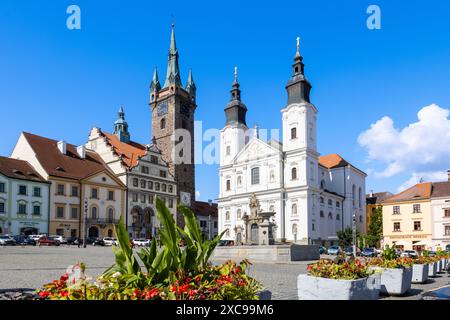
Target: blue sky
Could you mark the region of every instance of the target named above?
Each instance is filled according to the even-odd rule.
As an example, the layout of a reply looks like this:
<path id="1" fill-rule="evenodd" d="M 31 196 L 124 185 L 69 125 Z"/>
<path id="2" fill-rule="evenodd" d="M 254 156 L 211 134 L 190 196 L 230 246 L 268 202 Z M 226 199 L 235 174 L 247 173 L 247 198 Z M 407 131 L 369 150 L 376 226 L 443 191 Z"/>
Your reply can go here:
<path id="1" fill-rule="evenodd" d="M 393 159 L 387 160 L 377 153 L 367 162 L 369 147 L 358 144 L 358 136 L 383 117 L 390 117 L 399 131 L 417 121 L 417 113 L 424 107 L 434 103 L 445 109 L 450 108 L 450 95 L 448 91 L 450 60 L 450 3 L 446 1 L 299 1 L 258 2 L 228 1 L 112 1 L 62 0 L 32 1 L 2 0 L 0 4 L 0 109 L 2 116 L 0 154 L 9 155 L 22 130 L 77 144 L 85 143 L 90 128 L 94 125 L 111 132 L 120 103 L 124 105 L 133 140 L 149 144 L 151 135 L 151 117 L 148 104 L 150 84 L 153 68 L 158 66 L 160 77 L 164 77 L 170 36 L 171 15 L 175 17 L 177 43 L 183 84 L 191 67 L 197 87 L 197 105 L 196 120 L 203 120 L 203 128 L 222 128 L 225 121 L 223 109 L 228 100 L 234 65 L 238 66 L 243 99 L 248 108 L 247 122 L 251 127 L 255 122 L 262 128 L 281 128 L 281 109 L 286 103 L 285 85 L 291 74 L 291 66 L 297 35 L 302 38 L 301 49 L 306 67 L 306 74 L 313 86 L 311 99 L 318 109 L 318 149 L 321 154 L 338 153 L 368 174 L 367 189 L 397 191 L 398 187 L 413 178 L 411 173 L 437 172 L 449 169 L 447 153 L 425 163 L 410 160 L 399 173 L 382 177 L 372 172 L 382 172 Z M 215 199 L 218 194 L 217 166 L 199 165 L 196 169 L 196 183 L 202 200 Z M 66 25 L 66 7 L 76 3 L 81 9 L 81 30 L 67 30 Z M 381 7 L 381 30 L 369 30 L 366 26 L 366 9 L 371 3 Z M 412 160 L 434 150 L 413 149 L 398 156 Z M 427 133 L 436 138 L 441 132 L 433 133 L 432 127 Z M 442 131 L 448 133 L 445 121 Z M 408 143 L 408 131 L 403 138 Z"/>

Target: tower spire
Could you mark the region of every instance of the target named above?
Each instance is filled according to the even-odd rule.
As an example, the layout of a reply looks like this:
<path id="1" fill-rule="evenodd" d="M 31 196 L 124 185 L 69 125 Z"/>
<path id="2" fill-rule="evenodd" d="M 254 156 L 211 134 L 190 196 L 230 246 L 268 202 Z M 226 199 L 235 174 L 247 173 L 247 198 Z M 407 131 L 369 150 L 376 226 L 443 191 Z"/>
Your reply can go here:
<path id="1" fill-rule="evenodd" d="M 181 87 L 181 81 L 178 62 L 178 52 L 176 47 L 175 32 L 175 25 L 172 21 L 172 28 L 170 46 L 168 56 L 168 61 L 166 77 L 164 87 L 168 87 L 171 83 Z"/>
<path id="2" fill-rule="evenodd" d="M 128 125 L 126 121 L 125 122 L 125 117 L 124 108 L 121 104 L 118 113 L 118 119 L 115 121 L 114 126 L 114 134 L 118 137 L 119 141 L 127 143 L 131 142 L 130 141 L 130 135 L 128 131 Z"/>
<path id="3" fill-rule="evenodd" d="M 235 65 L 234 72 L 234 80 L 232 84 L 232 88 L 230 92 L 231 94 L 230 101 L 225 108 L 226 118 L 226 123 L 229 124 L 237 124 L 235 123 L 246 125 L 245 115 L 246 116 L 247 109 L 245 105 L 241 100 L 241 94 L 240 85 L 238 82 L 238 75 L 237 68 Z"/>
<path id="4" fill-rule="evenodd" d="M 311 88 L 311 85 L 304 75 L 304 67 L 303 58 L 300 52 L 300 37 L 297 37 L 296 42 L 296 53 L 294 57 L 294 63 L 292 66 L 292 70 L 293 70 L 291 79 L 287 82 L 286 88 L 288 92 L 288 104 L 305 102 L 310 103 L 310 99 L 309 96 Z"/>
<path id="5" fill-rule="evenodd" d="M 152 80 L 151 85 L 150 87 L 152 92 L 156 92 L 160 90 L 161 88 L 158 76 L 157 68 L 155 67 Z"/>
<path id="6" fill-rule="evenodd" d="M 186 84 L 186 88 L 185 88 L 188 93 L 192 95 L 191 96 L 195 97 L 196 91 L 196 86 L 194 82 L 194 80 L 192 74 L 192 69 L 190 69 L 189 72 L 188 79 Z"/>

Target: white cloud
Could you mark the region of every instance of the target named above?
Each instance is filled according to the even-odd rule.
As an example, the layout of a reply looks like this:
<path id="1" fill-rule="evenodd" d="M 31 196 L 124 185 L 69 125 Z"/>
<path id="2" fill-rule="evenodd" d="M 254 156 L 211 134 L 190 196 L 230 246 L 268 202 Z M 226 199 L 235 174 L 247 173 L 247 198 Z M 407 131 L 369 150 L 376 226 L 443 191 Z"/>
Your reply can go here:
<path id="1" fill-rule="evenodd" d="M 447 179 L 447 173 L 442 171 L 438 171 L 436 172 L 413 172 L 413 173 L 410 178 L 397 188 L 397 192 L 401 192 L 418 183 L 422 180 L 424 182 L 429 182 L 446 181 Z"/>
<path id="2" fill-rule="evenodd" d="M 200 196 L 200 191 L 197 190 L 195 193 L 195 199 L 198 200 L 199 200 Z"/>
<path id="3" fill-rule="evenodd" d="M 376 122 L 367 130 L 361 133 L 358 139 L 358 143 L 368 151 L 367 159 L 369 164 L 372 163 L 381 164 L 384 168 L 380 171 L 374 171 L 374 176 L 388 178 L 406 172 L 413 172 L 412 176 L 404 185 L 413 180 L 422 174 L 432 177 L 436 177 L 437 172 L 441 171 L 443 175 L 450 166 L 450 122 L 449 118 L 450 110 L 442 108 L 435 104 L 432 104 L 421 109 L 418 113 L 418 121 L 399 129 L 394 127 L 394 122 L 391 118 L 386 116 Z"/>

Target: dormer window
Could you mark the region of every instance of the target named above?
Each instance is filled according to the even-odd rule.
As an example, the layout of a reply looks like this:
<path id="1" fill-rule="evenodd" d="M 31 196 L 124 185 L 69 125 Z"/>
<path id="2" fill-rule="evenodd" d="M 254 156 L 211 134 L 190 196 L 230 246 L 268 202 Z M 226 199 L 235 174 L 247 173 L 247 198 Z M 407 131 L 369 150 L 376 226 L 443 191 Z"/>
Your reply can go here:
<path id="1" fill-rule="evenodd" d="M 14 174 L 20 175 L 24 175 L 22 171 L 15 169 L 13 171 Z"/>

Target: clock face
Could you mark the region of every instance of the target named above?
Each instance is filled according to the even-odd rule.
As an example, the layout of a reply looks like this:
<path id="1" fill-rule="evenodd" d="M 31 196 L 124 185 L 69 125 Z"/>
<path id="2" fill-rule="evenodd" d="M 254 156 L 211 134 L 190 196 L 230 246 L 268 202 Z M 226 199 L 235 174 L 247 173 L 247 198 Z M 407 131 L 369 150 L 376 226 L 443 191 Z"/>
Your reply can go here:
<path id="1" fill-rule="evenodd" d="M 158 103 L 157 108 L 157 114 L 158 116 L 162 116 L 166 114 L 167 114 L 168 110 L 168 103 L 167 101 L 163 101 L 163 102 Z"/>
<path id="2" fill-rule="evenodd" d="M 190 109 L 188 105 L 184 105 L 184 104 L 180 106 L 180 113 L 188 117 L 189 117 L 190 113 Z"/>
<path id="3" fill-rule="evenodd" d="M 184 192 L 180 192 L 180 198 L 182 199 L 180 199 L 183 204 L 187 206 L 190 206 L 191 200 L 191 198 L 190 193 Z"/>

